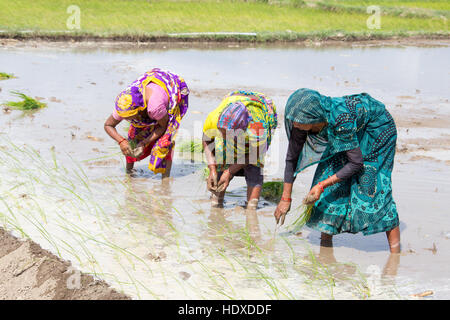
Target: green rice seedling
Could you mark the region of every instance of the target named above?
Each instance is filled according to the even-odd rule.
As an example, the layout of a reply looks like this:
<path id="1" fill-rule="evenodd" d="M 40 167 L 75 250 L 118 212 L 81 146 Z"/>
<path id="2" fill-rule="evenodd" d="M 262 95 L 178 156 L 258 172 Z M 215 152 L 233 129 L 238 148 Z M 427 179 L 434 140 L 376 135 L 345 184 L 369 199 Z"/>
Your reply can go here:
<path id="1" fill-rule="evenodd" d="M 209 177 L 210 171 L 209 167 L 206 165 L 205 165 L 202 170 L 202 180 L 205 180 Z"/>
<path id="2" fill-rule="evenodd" d="M 270 181 L 272 182 L 267 182 L 263 183 L 261 194 L 261 195 L 265 200 L 275 202 L 279 202 L 281 198 L 283 190 L 283 182 L 281 181 Z"/>
<path id="3" fill-rule="evenodd" d="M 302 210 L 300 215 L 292 224 L 293 228 L 294 226 L 293 232 L 296 232 L 302 228 L 309 220 L 313 212 L 314 208 L 314 204 L 316 200 L 313 195 L 309 195 L 304 198 L 304 199 L 300 208 Z"/>
<path id="4" fill-rule="evenodd" d="M 203 151 L 203 144 L 201 140 L 199 139 L 193 139 L 191 140 L 187 140 L 182 142 L 176 147 L 177 151 L 184 153 L 184 152 L 197 153 L 202 153 Z"/>
<path id="5" fill-rule="evenodd" d="M 255 270 L 258 275 L 259 276 L 254 276 L 258 279 L 263 280 L 266 284 L 271 290 L 274 295 L 277 299 L 280 299 L 280 295 L 281 293 L 274 280 L 274 279 L 262 272 L 256 265 L 254 269 Z"/>
<path id="6" fill-rule="evenodd" d="M 129 145 L 132 150 L 136 148 L 138 144 L 136 139 L 129 139 L 128 141 Z"/>
<path id="7" fill-rule="evenodd" d="M 234 273 L 235 271 L 236 273 L 236 269 L 234 265 L 230 259 L 230 258 L 225 255 L 224 250 L 220 250 L 220 247 L 219 249 L 215 249 L 217 250 L 217 254 L 223 258 L 230 266 Z"/>
<path id="8" fill-rule="evenodd" d="M 16 77 L 12 74 L 4 73 L 5 72 L 0 72 L 0 80 L 5 80 L 14 78 Z"/>
<path id="9" fill-rule="evenodd" d="M 11 228 L 9 227 L 11 227 L 19 232 L 20 232 L 22 238 L 32 239 L 31 238 L 22 228 L 21 228 L 19 224 L 14 221 L 10 220 L 12 219 L 1 212 L 0 213 L 0 219 L 3 220 L 3 228 L 6 230 Z"/>
<path id="10" fill-rule="evenodd" d="M 177 143 L 175 149 L 179 154 L 179 155 L 182 159 L 189 160 L 193 163 L 194 162 L 204 162 L 203 157 L 203 144 L 201 140 L 199 139 L 190 139 L 192 140 L 187 140 L 181 141 L 178 145 Z"/>
<path id="11" fill-rule="evenodd" d="M 207 266 L 200 261 L 196 261 L 201 267 L 203 270 L 203 274 L 206 274 L 213 284 L 213 290 L 220 294 L 229 299 L 233 299 L 233 297 L 229 295 L 229 294 L 225 292 L 225 288 L 218 282 L 217 277 L 223 280 L 223 281 L 230 289 L 232 293 L 232 294 L 236 295 L 236 293 L 233 287 L 229 282 L 223 275 L 219 274 L 218 275 L 216 271 L 217 276 L 214 275 L 214 270 L 210 270 Z M 222 288 L 223 290 L 218 289 L 218 288 Z"/>
<path id="12" fill-rule="evenodd" d="M 12 94 L 22 99 L 21 101 L 11 101 L 6 103 L 5 105 L 10 108 L 15 110 L 19 110 L 26 111 L 35 110 L 43 108 L 47 106 L 45 103 L 40 102 L 33 98 L 28 96 L 23 93 L 16 91 L 11 91 Z"/>
<path id="13" fill-rule="evenodd" d="M 294 248 L 293 248 L 291 243 L 288 241 L 286 237 L 281 237 L 285 242 L 291 252 L 292 256 L 292 264 L 295 265 L 296 263 L 297 258 Z"/>

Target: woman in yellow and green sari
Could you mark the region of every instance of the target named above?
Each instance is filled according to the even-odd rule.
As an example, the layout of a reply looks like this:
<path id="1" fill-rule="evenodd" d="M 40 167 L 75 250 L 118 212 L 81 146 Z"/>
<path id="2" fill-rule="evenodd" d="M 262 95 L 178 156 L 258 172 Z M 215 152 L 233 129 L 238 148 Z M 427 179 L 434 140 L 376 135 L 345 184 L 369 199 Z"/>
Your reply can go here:
<path id="1" fill-rule="evenodd" d="M 261 191 L 263 180 L 262 169 L 264 165 L 264 157 L 270 145 L 272 136 L 277 125 L 277 118 L 276 109 L 271 99 L 260 93 L 240 90 L 228 94 L 217 108 L 210 113 L 205 121 L 203 129 L 203 144 L 209 169 L 209 175 L 207 181 L 207 189 L 212 192 L 213 206 L 222 206 L 226 189 L 234 176 L 245 176 L 247 187 L 247 197 L 248 207 L 256 208 Z"/>

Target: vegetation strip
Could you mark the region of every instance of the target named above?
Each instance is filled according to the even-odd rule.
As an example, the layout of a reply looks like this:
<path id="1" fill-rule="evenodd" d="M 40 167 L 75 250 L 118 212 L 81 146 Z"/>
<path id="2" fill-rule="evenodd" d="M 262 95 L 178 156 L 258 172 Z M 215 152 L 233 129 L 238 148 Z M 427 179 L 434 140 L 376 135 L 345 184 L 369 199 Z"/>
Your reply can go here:
<path id="1" fill-rule="evenodd" d="M 345 1 L 341 2 L 329 1 L 212 1 L 208 0 L 184 1 L 164 1 L 152 2 L 137 0 L 132 2 L 116 0 L 107 1 L 93 0 L 89 1 L 81 0 L 77 1 L 78 13 L 67 13 L 68 7 L 74 4 L 70 1 L 38 0 L 32 2 L 19 0 L 12 3 L 6 0 L 0 0 L 0 37 L 20 39 L 37 38 L 51 40 L 93 40 L 162 41 L 235 41 L 252 42 L 318 40 L 359 40 L 388 39 L 394 37 L 432 37 L 449 38 L 447 19 L 450 15 L 449 5 L 441 1 L 430 1 L 426 3 L 402 1 L 381 1 L 379 5 L 381 9 L 380 29 L 369 29 L 368 20 L 371 15 L 367 10 L 371 3 L 364 1 Z"/>

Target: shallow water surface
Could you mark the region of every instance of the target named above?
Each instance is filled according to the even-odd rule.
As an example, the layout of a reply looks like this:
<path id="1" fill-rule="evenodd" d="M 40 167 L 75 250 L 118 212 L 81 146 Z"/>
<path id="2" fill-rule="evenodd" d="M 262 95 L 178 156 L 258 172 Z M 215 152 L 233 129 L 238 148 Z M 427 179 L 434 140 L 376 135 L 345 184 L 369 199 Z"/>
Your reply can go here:
<path id="1" fill-rule="evenodd" d="M 428 290 L 434 290 L 433 298 L 450 298 L 450 272 L 447 266 L 450 261 L 449 179 L 448 160 L 450 109 L 448 101 L 450 47 L 446 45 L 434 47 L 345 47 L 316 48 L 276 47 L 204 49 L 184 48 L 157 49 L 143 48 L 126 49 L 59 47 L 42 44 L 36 48 L 7 46 L 0 48 L 0 71 L 12 73 L 18 78 L 0 82 L 0 103 L 13 99 L 9 92 L 15 89 L 41 98 L 49 107 L 29 115 L 16 111 L 0 115 L 1 193 L 0 217 L 3 224 L 16 233 L 26 235 L 85 271 L 94 274 L 136 298 L 243 298 L 247 299 L 360 298 L 409 298 L 410 294 Z M 103 123 L 111 112 L 116 94 L 151 67 L 160 67 L 182 75 L 190 88 L 189 108 L 177 140 L 201 136 L 202 121 L 228 92 L 241 88 L 259 91 L 272 97 L 278 109 L 279 123 L 267 160 L 265 181 L 282 178 L 287 144 L 282 118 L 287 97 L 297 88 L 309 87 L 331 96 L 365 92 L 384 102 L 398 123 L 400 148 L 393 174 L 394 196 L 400 213 L 403 255 L 390 257 L 384 233 L 368 236 L 344 234 L 335 237 L 334 248 L 319 248 L 319 233 L 306 228 L 299 234 L 293 234 L 289 225 L 295 220 L 298 210 L 292 209 L 283 227 L 276 229 L 273 214 L 275 204 L 262 200 L 257 211 L 244 210 L 246 189 L 243 177 L 234 179 L 227 191 L 225 209 L 211 208 L 202 173 L 203 163 L 186 160 L 176 154 L 171 180 L 166 184 L 147 170 L 145 160 L 139 163 L 135 177 L 126 177 L 118 147 L 103 130 Z M 309 187 L 315 168 L 309 168 L 295 182 L 293 208 L 297 208 Z M 125 136 L 127 126 L 121 124 L 119 131 Z M 434 142 L 426 147 L 421 138 Z"/>

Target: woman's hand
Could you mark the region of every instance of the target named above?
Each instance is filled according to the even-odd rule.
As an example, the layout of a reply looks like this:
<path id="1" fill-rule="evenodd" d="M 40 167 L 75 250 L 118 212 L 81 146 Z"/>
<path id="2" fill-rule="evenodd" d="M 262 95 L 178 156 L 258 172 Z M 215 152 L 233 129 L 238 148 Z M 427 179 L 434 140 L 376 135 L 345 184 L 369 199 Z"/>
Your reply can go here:
<path id="1" fill-rule="evenodd" d="M 218 180 L 217 171 L 213 170 L 210 169 L 210 172 L 207 181 L 207 187 L 208 191 L 215 192 L 217 192 L 218 182 Z"/>
<path id="2" fill-rule="evenodd" d="M 281 217 L 281 224 L 279 225 L 283 225 L 284 223 L 285 217 L 286 215 L 289 211 L 291 207 L 291 203 L 290 201 L 280 200 L 280 201 L 274 213 L 274 216 L 276 220 L 276 224 L 278 225 Z"/>
<path id="3" fill-rule="evenodd" d="M 119 145 L 122 152 L 125 156 L 131 156 L 132 152 L 131 148 L 127 140 L 123 140 Z"/>
<path id="4" fill-rule="evenodd" d="M 311 189 L 308 195 L 309 196 L 313 196 L 316 200 L 317 201 L 320 197 L 323 192 L 323 191 L 322 187 L 318 184 Z"/>
<path id="5" fill-rule="evenodd" d="M 232 175 L 229 169 L 228 169 L 224 171 L 218 183 L 217 193 L 218 192 L 224 192 L 227 188 L 232 178 Z"/>

